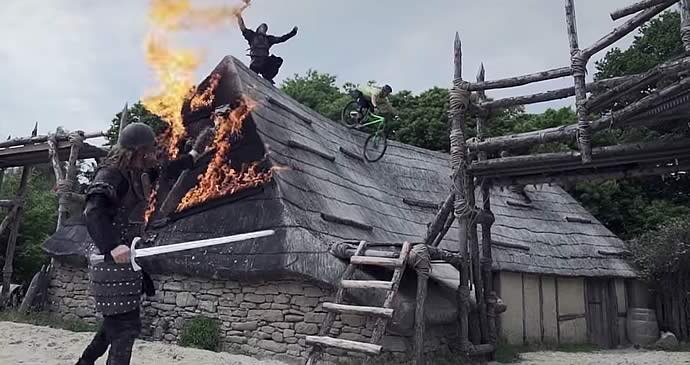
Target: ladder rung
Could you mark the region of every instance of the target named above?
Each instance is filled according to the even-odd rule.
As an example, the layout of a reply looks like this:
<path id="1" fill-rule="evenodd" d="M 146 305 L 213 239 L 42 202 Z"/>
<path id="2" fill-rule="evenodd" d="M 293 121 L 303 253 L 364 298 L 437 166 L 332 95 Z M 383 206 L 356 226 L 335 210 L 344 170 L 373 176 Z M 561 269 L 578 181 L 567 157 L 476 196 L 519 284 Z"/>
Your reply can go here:
<path id="1" fill-rule="evenodd" d="M 306 343 L 312 345 L 317 344 L 329 347 L 333 347 L 348 351 L 352 351 L 370 354 L 377 355 L 381 352 L 382 346 L 368 343 L 347 340 L 339 339 L 323 336 L 306 336 Z"/>
<path id="2" fill-rule="evenodd" d="M 365 306 L 361 306 L 347 305 L 325 302 L 327 303 L 323 303 L 323 308 L 329 311 L 345 313 L 357 314 L 364 315 L 373 315 L 375 316 L 391 318 L 393 314 L 394 310 L 390 308 L 373 307 Z"/>
<path id="3" fill-rule="evenodd" d="M 392 289 L 393 283 L 389 281 L 379 281 L 357 280 L 342 280 L 341 284 L 343 288 L 350 288 L 373 289 L 385 289 L 389 290 Z"/>
<path id="4" fill-rule="evenodd" d="M 352 264 L 367 265 L 371 265 L 387 267 L 400 267 L 402 262 L 398 259 L 378 257 L 362 256 L 352 256 L 350 260 L 351 265 Z"/>

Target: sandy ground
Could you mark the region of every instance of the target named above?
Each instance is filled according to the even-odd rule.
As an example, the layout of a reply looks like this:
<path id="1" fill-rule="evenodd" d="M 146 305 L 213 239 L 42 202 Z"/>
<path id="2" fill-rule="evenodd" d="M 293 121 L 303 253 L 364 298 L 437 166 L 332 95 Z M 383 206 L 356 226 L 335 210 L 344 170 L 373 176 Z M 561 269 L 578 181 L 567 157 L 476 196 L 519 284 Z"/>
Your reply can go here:
<path id="1" fill-rule="evenodd" d="M 0 365 L 74 365 L 80 353 L 89 342 L 94 333 L 77 333 L 53 328 L 8 322 L 0 322 Z M 523 361 L 518 364 L 525 365 L 671 365 L 690 364 L 690 352 L 666 352 L 626 349 L 587 353 L 545 352 L 522 353 Z M 134 350 L 132 365 L 282 365 L 286 365 L 276 361 L 264 361 L 245 356 L 225 353 L 219 353 L 164 344 L 137 340 Z M 98 361 L 96 365 L 105 365 L 105 356 Z"/>
<path id="2" fill-rule="evenodd" d="M 0 322 L 0 365 L 74 365 L 83 350 L 91 340 L 93 333 L 78 333 L 46 327 L 8 322 Z M 246 356 L 220 353 L 137 340 L 133 352 L 132 365 L 237 365 L 285 365 L 275 361 L 261 361 Z M 105 365 L 106 354 L 95 364 Z"/>
<path id="3" fill-rule="evenodd" d="M 562 365 L 671 365 L 690 364 L 690 353 L 686 352 L 667 352 L 626 349 L 624 350 L 611 350 L 598 352 L 586 353 L 550 352 L 540 352 L 526 353 L 522 354 L 523 361 L 518 364 L 522 365 L 545 365 L 549 364 Z"/>

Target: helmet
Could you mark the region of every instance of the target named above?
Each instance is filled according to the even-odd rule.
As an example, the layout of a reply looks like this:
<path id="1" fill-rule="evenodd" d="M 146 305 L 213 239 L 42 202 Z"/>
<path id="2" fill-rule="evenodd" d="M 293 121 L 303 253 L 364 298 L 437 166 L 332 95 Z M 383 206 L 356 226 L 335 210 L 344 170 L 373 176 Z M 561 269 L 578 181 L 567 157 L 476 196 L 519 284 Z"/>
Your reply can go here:
<path id="1" fill-rule="evenodd" d="M 265 23 L 261 23 L 257 28 L 256 32 L 262 34 L 266 34 L 268 31 L 268 25 Z"/>
<path id="2" fill-rule="evenodd" d="M 135 122 L 127 125 L 120 134 L 118 144 L 123 147 L 131 150 L 146 146 L 153 146 L 155 143 L 155 133 L 151 127 L 141 122 Z"/>
<path id="3" fill-rule="evenodd" d="M 389 94 L 392 93 L 392 89 L 390 85 L 386 84 L 385 86 L 384 84 L 383 90 L 389 93 Z"/>

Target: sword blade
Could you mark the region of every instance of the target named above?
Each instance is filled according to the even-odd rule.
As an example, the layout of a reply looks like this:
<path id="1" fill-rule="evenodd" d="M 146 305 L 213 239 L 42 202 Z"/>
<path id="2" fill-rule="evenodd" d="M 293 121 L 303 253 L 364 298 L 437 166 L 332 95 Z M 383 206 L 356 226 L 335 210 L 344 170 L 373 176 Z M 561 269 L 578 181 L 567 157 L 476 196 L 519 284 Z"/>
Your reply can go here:
<path id="1" fill-rule="evenodd" d="M 135 249 L 133 252 L 135 257 L 143 257 L 152 256 L 169 253 L 214 246 L 239 241 L 268 236 L 275 234 L 273 230 L 263 230 L 265 231 L 260 231 L 241 234 L 214 238 L 180 243 L 139 249 Z"/>

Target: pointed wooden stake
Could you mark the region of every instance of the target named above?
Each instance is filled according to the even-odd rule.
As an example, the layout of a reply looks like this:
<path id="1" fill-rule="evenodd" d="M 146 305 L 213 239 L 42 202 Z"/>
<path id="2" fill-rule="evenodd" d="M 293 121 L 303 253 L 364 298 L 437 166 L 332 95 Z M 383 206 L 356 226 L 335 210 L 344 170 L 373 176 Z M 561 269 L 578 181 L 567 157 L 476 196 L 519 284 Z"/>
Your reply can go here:
<path id="1" fill-rule="evenodd" d="M 122 133 L 123 129 L 130 123 L 128 112 L 128 103 L 126 102 L 120 116 L 120 124 L 119 128 L 118 141 L 120 140 Z"/>

